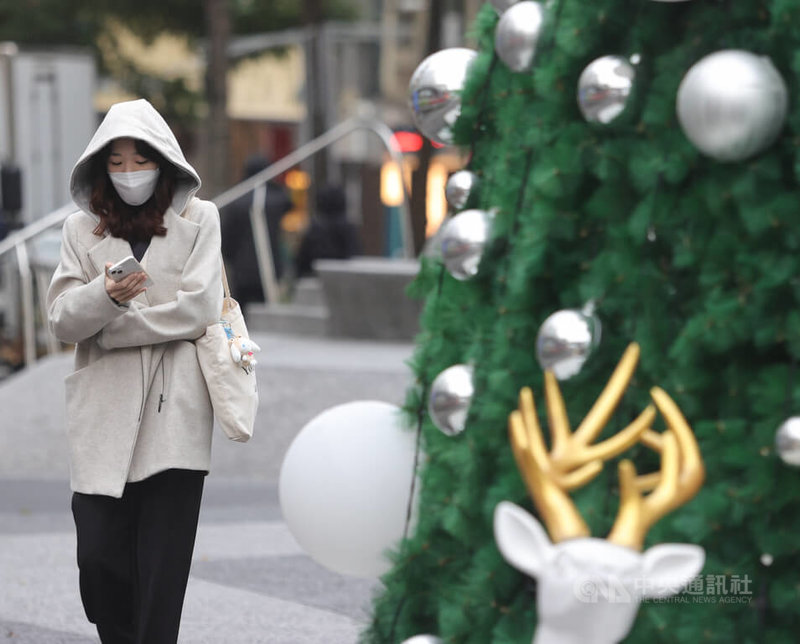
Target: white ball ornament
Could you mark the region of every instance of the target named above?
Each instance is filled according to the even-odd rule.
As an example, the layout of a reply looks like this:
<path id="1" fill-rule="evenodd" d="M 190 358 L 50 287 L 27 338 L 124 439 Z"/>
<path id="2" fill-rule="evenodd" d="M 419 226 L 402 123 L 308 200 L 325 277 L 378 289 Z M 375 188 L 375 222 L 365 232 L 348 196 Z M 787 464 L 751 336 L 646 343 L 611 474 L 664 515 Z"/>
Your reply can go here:
<path id="1" fill-rule="evenodd" d="M 429 395 L 428 411 L 433 423 L 445 434 L 451 436 L 457 435 L 465 429 L 466 423 L 474 392 L 473 376 L 474 372 L 472 366 L 461 364 L 457 364 L 442 371 L 433 381 Z"/>
<path id="2" fill-rule="evenodd" d="M 495 29 L 495 49 L 498 56 L 512 71 L 519 72 L 529 70 L 533 63 L 544 20 L 544 9 L 540 3 L 526 0 L 515 4 L 503 13 Z"/>
<path id="3" fill-rule="evenodd" d="M 594 60 L 584 69 L 579 78 L 578 85 L 578 105 L 586 121 L 604 124 L 608 124 L 618 117 L 624 110 L 634 85 L 635 75 L 635 70 L 632 64 L 626 59 L 620 56 L 608 55 Z"/>
<path id="4" fill-rule="evenodd" d="M 795 416 L 788 419 L 782 423 L 776 433 L 775 444 L 776 450 L 779 456 L 784 463 L 791 466 L 800 467 L 800 417 Z"/>
<path id="5" fill-rule="evenodd" d="M 376 401 L 356 401 L 331 408 L 318 415 L 302 428 L 288 449 L 279 475 L 279 497 L 283 516 L 289 529 L 302 548 L 318 563 L 338 573 L 367 578 L 376 578 L 390 569 L 391 563 L 384 554 L 402 539 L 405 530 L 413 478 L 416 450 L 416 434 L 403 427 L 400 407 Z M 416 494 L 411 507 L 416 507 Z"/>
<path id="6" fill-rule="evenodd" d="M 402 644 L 443 644 L 443 640 L 441 638 L 431 635 L 426 634 L 422 635 L 417 635 L 403 641 Z"/>
<path id="7" fill-rule="evenodd" d="M 704 57 L 689 69 L 680 84 L 677 96 L 677 116 L 685 135 L 702 153 L 719 161 L 732 162 L 744 160 L 764 150 L 772 144 L 783 127 L 788 109 L 788 94 L 785 82 L 768 57 L 741 50 L 722 50 Z"/>
<path id="8" fill-rule="evenodd" d="M 450 207 L 456 209 L 460 209 L 464 207 L 476 190 L 480 180 L 476 174 L 468 170 L 461 170 L 452 174 L 448 179 L 445 186 L 445 198 Z"/>
<path id="9" fill-rule="evenodd" d="M 476 51 L 466 48 L 448 48 L 432 54 L 424 59 L 413 72 L 409 85 L 409 93 L 413 119 L 416 126 L 426 137 L 438 143 L 449 144 L 453 141 L 452 128 L 461 113 L 461 95 L 470 65 L 477 55 Z"/>
<path id="10" fill-rule="evenodd" d="M 488 211 L 472 209 L 462 212 L 447 220 L 443 226 L 439 237 L 443 263 L 450 274 L 457 279 L 462 281 L 467 280 L 477 275 L 482 257 L 486 246 L 491 236 L 492 216 Z"/>
<path id="11" fill-rule="evenodd" d="M 578 374 L 594 349 L 599 343 L 601 335 L 601 323 L 594 313 L 594 305 L 590 303 L 582 309 L 567 309 L 558 311 L 549 316 L 541 326 L 537 336 L 536 345 L 537 358 L 542 369 L 552 371 L 558 380 L 566 380 Z"/>

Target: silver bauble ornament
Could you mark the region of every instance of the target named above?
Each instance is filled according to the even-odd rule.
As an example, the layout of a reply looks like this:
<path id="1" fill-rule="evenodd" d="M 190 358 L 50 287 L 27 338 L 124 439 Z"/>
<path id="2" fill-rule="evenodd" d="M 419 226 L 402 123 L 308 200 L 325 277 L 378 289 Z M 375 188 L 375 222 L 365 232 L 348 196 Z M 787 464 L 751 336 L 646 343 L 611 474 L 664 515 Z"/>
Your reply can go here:
<path id="1" fill-rule="evenodd" d="M 427 634 L 422 635 L 417 635 L 403 641 L 402 644 L 443 644 L 443 640 L 441 638 Z"/>
<path id="2" fill-rule="evenodd" d="M 460 114 L 461 108 L 461 96 L 469 66 L 478 54 L 474 51 L 466 48 L 448 48 L 430 55 L 421 62 L 412 75 L 409 86 L 410 103 L 415 125 L 426 137 L 438 143 L 447 144 L 452 143 L 452 127 Z"/>
<path id="3" fill-rule="evenodd" d="M 528 0 L 515 4 L 503 13 L 495 29 L 495 49 L 499 57 L 512 71 L 521 72 L 530 69 L 533 63 L 539 38 L 541 34 L 544 17 L 544 9 L 540 3 Z"/>
<path id="4" fill-rule="evenodd" d="M 518 1 L 516 0 L 490 0 L 490 2 L 498 14 L 502 15 L 506 11 Z"/>
<path id="5" fill-rule="evenodd" d="M 486 246 L 491 236 L 492 215 L 488 212 L 483 210 L 472 209 L 463 211 L 445 222 L 442 228 L 440 239 L 443 263 L 450 274 L 458 280 L 467 280 L 476 275 Z"/>
<path id="6" fill-rule="evenodd" d="M 473 379 L 473 369 L 470 365 L 458 364 L 443 370 L 433 381 L 429 396 L 428 411 L 433 422 L 445 435 L 452 436 L 458 434 L 464 430 L 470 406 L 474 392 Z"/>
<path id="7" fill-rule="evenodd" d="M 624 111 L 628 99 L 633 87 L 635 75 L 635 69 L 629 61 L 620 56 L 608 55 L 594 60 L 584 69 L 579 78 L 577 97 L 579 107 L 586 121 L 608 124 Z"/>
<path id="8" fill-rule="evenodd" d="M 461 170 L 454 173 L 448 178 L 445 188 L 445 197 L 450 207 L 457 210 L 463 208 L 467 203 L 479 183 L 479 179 L 476 174 L 468 170 Z"/>
<path id="9" fill-rule="evenodd" d="M 778 454 L 785 464 L 793 466 L 800 466 L 800 417 L 791 417 L 782 423 L 777 431 L 775 441 L 775 447 Z"/>
<path id="10" fill-rule="evenodd" d="M 591 353 L 600 341 L 601 331 L 600 321 L 594 314 L 592 303 L 581 309 L 567 309 L 558 311 L 549 316 L 541 326 L 537 336 L 536 347 L 537 358 L 543 370 L 552 371 L 558 380 L 565 380 L 579 373 Z"/>
<path id="11" fill-rule="evenodd" d="M 704 57 L 689 69 L 680 84 L 677 96 L 677 113 L 680 124 L 687 138 L 703 153 L 719 161 L 741 161 L 767 148 L 775 139 L 784 125 L 788 104 L 787 89 L 783 79 L 768 57 L 740 50 L 722 50 Z"/>

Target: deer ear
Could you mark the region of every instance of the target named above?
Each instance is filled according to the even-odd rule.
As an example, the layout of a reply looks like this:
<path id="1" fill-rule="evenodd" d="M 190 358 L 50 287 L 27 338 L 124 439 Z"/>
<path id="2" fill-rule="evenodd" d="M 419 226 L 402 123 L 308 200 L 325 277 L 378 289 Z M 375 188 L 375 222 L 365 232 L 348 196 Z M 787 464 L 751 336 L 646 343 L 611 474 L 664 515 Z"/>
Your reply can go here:
<path id="1" fill-rule="evenodd" d="M 515 504 L 503 500 L 496 506 L 494 514 L 494 528 L 495 540 L 502 555 L 510 564 L 519 570 L 533 577 L 537 577 L 550 556 L 553 546 L 542 525 L 530 514 Z"/>
<path id="2" fill-rule="evenodd" d="M 701 571 L 705 561 L 705 553 L 702 547 L 691 544 L 659 544 L 648 549 L 643 555 L 644 576 L 645 580 L 643 596 L 647 598 L 659 598 L 668 597 L 676 594 Z"/>

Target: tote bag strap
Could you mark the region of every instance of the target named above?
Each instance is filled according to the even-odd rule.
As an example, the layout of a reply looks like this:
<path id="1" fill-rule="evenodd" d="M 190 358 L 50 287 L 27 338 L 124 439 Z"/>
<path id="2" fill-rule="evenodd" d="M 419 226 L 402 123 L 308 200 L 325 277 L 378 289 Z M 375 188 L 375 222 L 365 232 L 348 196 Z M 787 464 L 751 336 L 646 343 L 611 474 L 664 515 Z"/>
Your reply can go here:
<path id="1" fill-rule="evenodd" d="M 221 270 L 224 295 L 222 310 L 222 314 L 223 316 L 238 308 L 238 303 L 231 296 L 228 282 L 226 272 L 224 260 L 220 254 Z"/>
<path id="2" fill-rule="evenodd" d="M 231 309 L 235 305 L 235 301 L 231 297 L 224 259 L 220 248 L 220 256 L 221 274 L 224 293 L 223 308 L 223 313 Z M 184 209 L 180 216 L 185 218 L 195 199 L 193 197 Z"/>
<path id="3" fill-rule="evenodd" d="M 227 300 L 231 299 L 229 285 L 227 277 L 225 264 L 224 259 L 220 253 L 221 273 L 225 299 Z"/>

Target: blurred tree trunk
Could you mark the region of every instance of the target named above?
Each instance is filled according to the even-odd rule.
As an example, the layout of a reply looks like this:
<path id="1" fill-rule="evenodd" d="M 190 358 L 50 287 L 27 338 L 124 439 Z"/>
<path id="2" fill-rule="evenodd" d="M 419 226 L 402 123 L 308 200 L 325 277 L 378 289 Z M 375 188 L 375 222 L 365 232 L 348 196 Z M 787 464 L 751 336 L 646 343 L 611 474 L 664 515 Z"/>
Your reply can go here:
<path id="1" fill-rule="evenodd" d="M 313 139 L 324 133 L 326 129 L 324 97 L 324 81 L 320 64 L 321 59 L 325 52 L 321 52 L 322 42 L 323 0 L 303 0 L 302 20 L 310 31 L 310 37 L 306 51 L 307 58 L 306 62 L 307 78 L 306 92 L 309 123 L 310 127 L 309 136 Z M 328 150 L 322 150 L 312 158 L 312 179 L 311 194 L 316 194 L 317 187 L 324 185 L 327 181 L 327 162 Z"/>
<path id="2" fill-rule="evenodd" d="M 203 179 L 207 189 L 207 196 L 212 197 L 229 185 L 231 178 L 228 174 L 229 164 L 229 126 L 226 108 L 227 104 L 227 75 L 228 67 L 227 48 L 231 30 L 228 0 L 204 0 L 204 5 L 208 43 L 206 78 L 206 90 L 208 106 L 208 112 L 206 132 L 207 142 L 207 172 Z"/>

